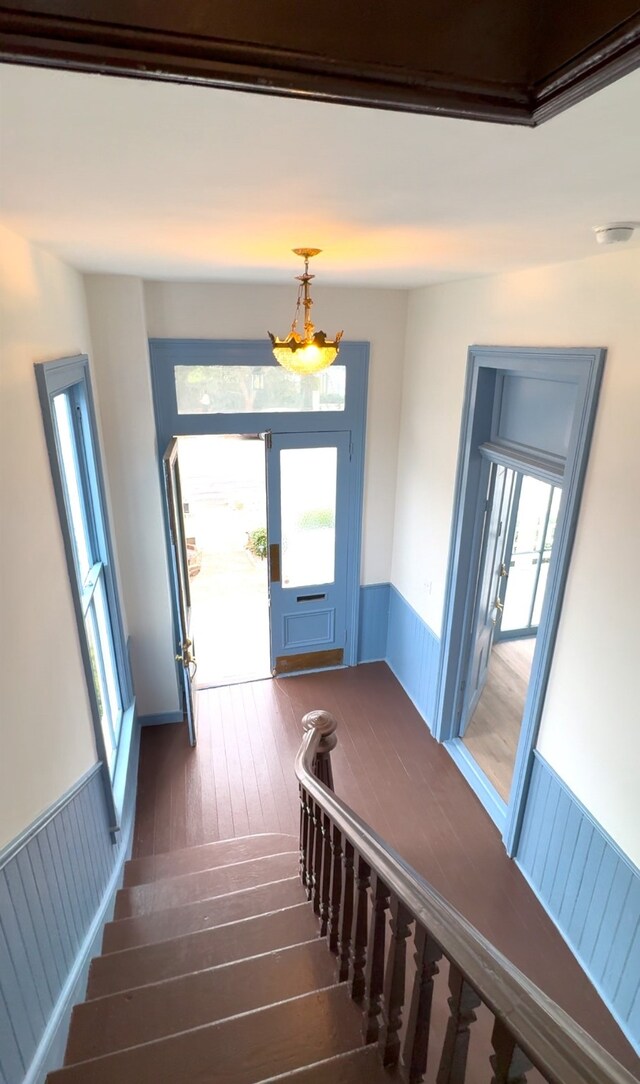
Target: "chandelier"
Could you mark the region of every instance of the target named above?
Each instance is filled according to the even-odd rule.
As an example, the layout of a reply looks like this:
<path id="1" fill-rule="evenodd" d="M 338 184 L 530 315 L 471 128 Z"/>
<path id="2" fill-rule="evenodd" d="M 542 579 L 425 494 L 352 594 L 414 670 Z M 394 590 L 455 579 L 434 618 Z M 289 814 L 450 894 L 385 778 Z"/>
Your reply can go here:
<path id="1" fill-rule="evenodd" d="M 311 298 L 309 285 L 314 276 L 308 273 L 309 259 L 318 254 L 322 250 L 313 248 L 298 248 L 291 251 L 304 259 L 304 273 L 296 278 L 300 282 L 292 325 L 286 338 L 280 340 L 269 331 L 274 355 L 278 363 L 286 369 L 299 374 L 310 374 L 327 368 L 335 359 L 339 351 L 339 345 L 343 332 L 337 333 L 334 340 L 328 340 L 323 331 L 316 331 L 310 315 L 313 302 Z M 304 307 L 304 336 L 297 331 L 297 324 L 301 307 Z"/>

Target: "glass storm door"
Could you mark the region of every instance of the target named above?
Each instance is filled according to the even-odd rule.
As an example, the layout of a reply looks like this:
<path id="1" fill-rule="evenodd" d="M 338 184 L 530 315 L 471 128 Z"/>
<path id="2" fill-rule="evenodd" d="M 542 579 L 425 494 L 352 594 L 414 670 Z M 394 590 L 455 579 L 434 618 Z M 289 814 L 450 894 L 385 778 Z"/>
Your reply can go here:
<path id="1" fill-rule="evenodd" d="M 460 722 L 459 733 L 463 736 L 484 688 L 487 678 L 493 640 L 503 606 L 501 595 L 501 580 L 508 574 L 504 564 L 505 539 L 514 482 L 514 472 L 501 465 L 492 464 L 484 528 L 482 551 L 474 611 L 474 620 L 469 664 Z"/>
<path id="2" fill-rule="evenodd" d="M 191 605 L 187 545 L 185 532 L 178 455 L 178 440 L 174 437 L 170 442 L 163 456 L 163 468 L 168 521 L 170 530 L 171 552 L 170 567 L 176 613 L 177 639 L 176 661 L 179 666 L 182 691 L 190 744 L 196 745 L 196 729 L 192 680 L 195 673 L 195 660 L 192 641 L 189 634 Z"/>
<path id="3" fill-rule="evenodd" d="M 271 434 L 267 446 L 267 481 L 268 503 L 267 519 L 270 608 L 271 664 L 274 675 L 343 665 L 347 623 L 348 519 L 350 432 L 327 432 L 323 433 Z"/>

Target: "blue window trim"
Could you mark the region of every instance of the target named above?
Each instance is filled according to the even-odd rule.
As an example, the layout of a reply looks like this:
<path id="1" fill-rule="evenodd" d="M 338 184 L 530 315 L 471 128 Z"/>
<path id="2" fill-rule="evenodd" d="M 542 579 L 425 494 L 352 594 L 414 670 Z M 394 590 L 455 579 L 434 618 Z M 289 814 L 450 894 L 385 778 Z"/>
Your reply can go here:
<path id="1" fill-rule="evenodd" d="M 561 503 L 534 661 L 514 770 L 510 799 L 502 818 L 496 804 L 487 803 L 485 793 L 473 787 L 502 831 L 507 853 L 516 854 L 533 764 L 533 752 L 539 729 L 577 521 L 606 352 L 605 348 L 523 348 L 470 346 L 468 353 L 467 377 L 462 418 L 449 563 L 446 586 L 441 655 L 433 733 L 438 740 L 446 742 L 453 758 L 459 762 L 456 709 L 465 661 L 464 644 L 469 625 L 474 582 L 473 571 L 479 560 L 484 500 L 491 460 L 553 482 L 563 464 L 558 456 L 547 455 L 534 456 L 507 442 L 498 443 L 493 439 L 502 383 L 506 374 L 520 374 L 553 381 L 570 382 L 576 385 L 576 401 L 568 451 L 564 464 Z"/>
<path id="2" fill-rule="evenodd" d="M 115 842 L 120 826 L 135 719 L 135 704 L 129 660 L 124 635 L 120 600 L 114 573 L 113 553 L 108 519 L 95 409 L 90 380 L 89 359 L 85 354 L 34 365 L 45 435 L 69 576 L 73 604 L 98 756 L 101 766 L 111 832 Z M 92 463 L 84 462 L 79 466 L 92 496 L 92 505 L 99 513 L 90 526 L 102 559 L 106 593 L 113 634 L 113 643 L 122 704 L 122 717 L 113 774 L 109 773 L 108 760 L 100 719 L 85 628 L 72 538 L 70 531 L 57 443 L 53 411 L 53 399 L 58 393 L 80 389 L 87 407 L 83 420 L 85 441 L 92 449 Z"/>
<path id="3" fill-rule="evenodd" d="M 369 342 L 342 342 L 338 363 L 346 366 L 346 394 L 344 410 L 186 414 L 178 414 L 173 369 L 179 365 L 216 365 L 277 366 L 266 336 L 264 340 L 178 339 L 150 338 L 149 344 L 160 475 L 162 487 L 162 455 L 172 437 L 186 435 L 254 433 L 270 430 L 274 432 L 297 432 L 350 431 L 352 442 L 351 456 L 353 487 L 349 497 L 349 583 L 347 605 L 349 634 L 345 651 L 345 665 L 356 665 L 357 658 L 364 479 L 364 465 L 368 375 Z M 178 624 L 173 601 L 174 628 Z M 170 555 L 170 543 L 167 527 L 167 547 Z"/>

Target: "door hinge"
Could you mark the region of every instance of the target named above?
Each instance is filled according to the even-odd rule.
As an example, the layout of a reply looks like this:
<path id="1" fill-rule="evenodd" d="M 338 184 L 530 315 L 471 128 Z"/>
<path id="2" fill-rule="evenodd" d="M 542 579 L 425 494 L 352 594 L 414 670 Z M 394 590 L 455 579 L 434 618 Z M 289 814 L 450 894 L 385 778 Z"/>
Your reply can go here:
<path id="1" fill-rule="evenodd" d="M 258 434 L 264 442 L 267 450 L 270 450 L 272 446 L 272 430 L 267 430 Z"/>

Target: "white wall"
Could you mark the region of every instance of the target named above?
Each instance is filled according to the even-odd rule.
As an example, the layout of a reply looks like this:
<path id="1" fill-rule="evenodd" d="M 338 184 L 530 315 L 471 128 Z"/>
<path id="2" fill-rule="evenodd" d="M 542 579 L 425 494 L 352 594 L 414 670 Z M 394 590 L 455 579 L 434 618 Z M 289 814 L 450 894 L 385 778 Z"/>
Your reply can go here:
<path id="1" fill-rule="evenodd" d="M 131 659 L 138 715 L 153 715 L 180 710 L 173 657 L 174 649 L 160 479 L 157 454 L 142 281 L 135 277 L 88 274 L 85 283 L 93 347 L 92 366 L 99 395 L 104 456 L 108 466 L 112 508 L 112 530 L 120 559 L 121 592 L 131 643 Z"/>
<path id="2" fill-rule="evenodd" d="M 392 574 L 394 584 L 439 636 L 441 626 L 467 351 L 469 344 L 553 346 L 606 346 L 608 354 L 573 556 L 538 745 L 545 758 L 633 861 L 640 865 L 640 793 L 637 780 L 640 761 L 640 711 L 635 682 L 639 642 L 640 580 L 640 252 L 637 247 L 626 251 L 600 254 L 586 261 L 414 291 L 409 299 Z"/>
<path id="3" fill-rule="evenodd" d="M 33 368 L 34 362 L 89 352 L 89 338 L 81 276 L 60 262 L 0 226 L 0 508 L 0 614 L 1 687 L 0 692 L 0 847 L 12 839 L 64 792 L 97 760 L 66 564 Z"/>

